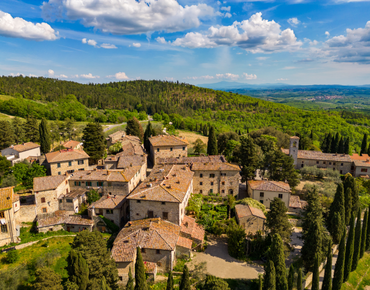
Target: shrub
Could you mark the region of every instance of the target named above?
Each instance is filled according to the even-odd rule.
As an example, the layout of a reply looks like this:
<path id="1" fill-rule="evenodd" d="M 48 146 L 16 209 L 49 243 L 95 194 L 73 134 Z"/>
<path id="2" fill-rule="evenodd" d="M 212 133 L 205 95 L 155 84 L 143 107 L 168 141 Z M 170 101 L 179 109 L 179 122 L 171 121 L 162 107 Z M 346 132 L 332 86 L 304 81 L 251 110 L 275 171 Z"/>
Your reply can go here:
<path id="1" fill-rule="evenodd" d="M 19 255 L 17 250 L 15 249 L 11 249 L 13 250 L 8 251 L 6 257 L 6 262 L 10 264 L 14 263 L 19 260 Z"/>

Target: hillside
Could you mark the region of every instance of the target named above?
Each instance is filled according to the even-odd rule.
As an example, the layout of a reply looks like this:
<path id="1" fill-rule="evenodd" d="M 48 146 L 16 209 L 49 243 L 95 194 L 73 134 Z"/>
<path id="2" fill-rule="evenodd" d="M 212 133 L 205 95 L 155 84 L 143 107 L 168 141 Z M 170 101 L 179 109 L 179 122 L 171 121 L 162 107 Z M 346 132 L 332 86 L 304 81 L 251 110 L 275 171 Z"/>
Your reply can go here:
<path id="1" fill-rule="evenodd" d="M 15 97 L 8 100 L 0 100 L 0 112 L 23 117 L 34 113 L 38 118 L 45 117 L 52 120 L 72 117 L 79 121 L 88 121 L 92 120 L 117 122 L 117 116 L 123 115 L 126 119 L 140 111 L 145 118 L 146 114 L 169 114 L 171 120 L 177 129 L 184 120 L 185 129 L 194 131 L 197 124 L 212 123 L 218 131 L 239 130 L 243 133 L 256 129 L 270 126 L 292 135 L 298 133 L 302 136 L 308 136 L 313 129 L 314 140 L 321 141 L 326 133 L 334 133 L 338 132 L 345 137 L 350 137 L 352 147 L 359 147 L 364 133 L 369 133 L 369 121 L 360 116 L 357 120 L 355 115 L 350 122 L 343 118 L 339 112 L 309 111 L 258 99 L 243 95 L 197 87 L 189 84 L 158 81 L 133 81 L 102 84 L 84 84 L 47 78 L 20 77 L 0 77 L 0 94 L 10 95 Z"/>

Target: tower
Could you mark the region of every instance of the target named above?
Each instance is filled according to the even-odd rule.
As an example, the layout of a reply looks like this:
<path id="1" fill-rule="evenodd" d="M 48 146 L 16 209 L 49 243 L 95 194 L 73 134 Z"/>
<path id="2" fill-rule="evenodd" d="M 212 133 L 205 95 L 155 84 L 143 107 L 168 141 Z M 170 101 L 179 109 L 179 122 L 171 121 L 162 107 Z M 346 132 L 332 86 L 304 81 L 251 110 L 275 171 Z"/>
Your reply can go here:
<path id="1" fill-rule="evenodd" d="M 294 162 L 294 166 L 297 167 L 298 150 L 299 146 L 299 140 L 300 138 L 296 136 L 294 136 L 290 138 L 289 156 L 291 156 L 293 158 Z"/>

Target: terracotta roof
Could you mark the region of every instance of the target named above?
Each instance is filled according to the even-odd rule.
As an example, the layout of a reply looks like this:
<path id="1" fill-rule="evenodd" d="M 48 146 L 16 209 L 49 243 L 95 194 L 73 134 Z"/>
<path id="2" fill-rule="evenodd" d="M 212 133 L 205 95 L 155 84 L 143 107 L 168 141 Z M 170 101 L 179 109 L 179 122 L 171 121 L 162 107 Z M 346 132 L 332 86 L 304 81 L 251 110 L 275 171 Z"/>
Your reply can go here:
<path id="1" fill-rule="evenodd" d="M 123 169 L 128 168 L 133 166 L 137 166 L 141 167 L 142 165 L 146 163 L 146 156 L 135 155 L 133 156 L 124 156 L 119 157 L 117 165 L 116 164 L 117 169 Z"/>
<path id="2" fill-rule="evenodd" d="M 180 246 L 188 249 L 192 249 L 192 240 L 187 238 L 183 237 L 180 236 L 177 243 L 177 246 Z"/>
<path id="3" fill-rule="evenodd" d="M 298 150 L 298 158 L 300 159 L 317 160 L 321 161 L 344 162 L 351 162 L 351 159 L 349 155 L 345 154 L 328 153 L 324 153 L 320 151 L 300 150 Z M 281 149 L 283 153 L 289 155 L 289 149 Z"/>
<path id="4" fill-rule="evenodd" d="M 152 170 L 150 175 L 128 196 L 128 199 L 157 201 L 181 203 L 183 200 L 192 183 L 194 173 L 190 171 L 189 167 L 184 165 L 156 165 Z"/>
<path id="5" fill-rule="evenodd" d="M 28 142 L 26 143 L 20 144 L 13 146 L 11 146 L 9 147 L 17 151 L 18 152 L 22 152 L 26 151 L 40 147 L 41 146 L 37 144 L 32 142 Z"/>
<path id="6" fill-rule="evenodd" d="M 120 195 L 106 195 L 102 197 L 97 201 L 93 203 L 89 206 L 89 209 L 93 208 L 104 209 L 118 209 L 122 207 L 125 201 L 126 196 Z"/>
<path id="7" fill-rule="evenodd" d="M 191 164 L 199 162 L 201 163 L 205 163 L 214 162 L 214 163 L 219 162 L 226 162 L 226 158 L 222 155 L 213 155 L 211 156 L 207 156 L 187 157 L 180 157 L 162 158 L 158 158 L 157 161 L 158 164 Z"/>
<path id="8" fill-rule="evenodd" d="M 289 207 L 292 208 L 304 209 L 304 208 L 307 204 L 307 202 L 303 200 L 300 200 L 300 197 L 295 195 L 291 195 L 290 198 L 289 203 Z"/>
<path id="9" fill-rule="evenodd" d="M 82 218 L 81 216 L 75 215 L 71 215 L 71 216 L 65 211 L 58 211 L 51 215 L 38 216 L 37 219 L 38 224 L 38 228 L 57 225 L 62 224 L 81 225 L 90 226 L 94 225 L 94 221 L 92 219 Z"/>
<path id="10" fill-rule="evenodd" d="M 0 209 L 1 211 L 8 210 L 12 208 L 13 198 L 13 187 L 9 187 L 5 188 L 0 188 Z"/>
<path id="11" fill-rule="evenodd" d="M 77 149 L 77 147 L 81 144 L 82 144 L 81 142 L 72 140 L 70 140 L 64 143 L 63 144 L 64 147 L 68 149 L 68 148 Z"/>
<path id="12" fill-rule="evenodd" d="M 291 192 L 289 184 L 281 181 L 270 181 L 262 180 L 260 181 L 250 180 L 249 179 L 248 184 L 253 190 L 260 190 L 278 192 Z"/>
<path id="13" fill-rule="evenodd" d="M 55 175 L 57 176 L 52 176 L 38 177 L 34 178 L 33 183 L 33 190 L 36 191 L 40 191 L 53 190 L 55 189 L 62 183 L 69 178 L 67 176 L 59 175 Z"/>
<path id="14" fill-rule="evenodd" d="M 88 190 L 84 188 L 78 188 L 71 190 L 66 196 L 66 197 L 71 198 L 73 199 L 83 195 L 85 195 L 85 194 Z"/>
<path id="15" fill-rule="evenodd" d="M 115 138 L 123 137 L 127 134 L 123 131 L 118 131 L 116 132 L 115 132 L 109 135 L 108 137 L 112 138 L 117 137 Z"/>
<path id="16" fill-rule="evenodd" d="M 370 158 L 368 154 L 364 154 L 361 156 L 357 154 L 354 154 L 351 156 L 350 157 L 352 161 L 356 167 L 370 167 Z"/>
<path id="17" fill-rule="evenodd" d="M 127 182 L 131 180 L 134 176 L 141 168 L 140 166 L 133 166 L 123 170 L 90 170 L 78 171 L 73 173 L 70 178 L 71 181 L 97 181 L 120 182 Z"/>
<path id="18" fill-rule="evenodd" d="M 182 222 L 181 227 L 181 232 L 189 235 L 194 239 L 202 241 L 204 240 L 205 231 L 203 227 L 200 225 L 196 223 L 195 219 L 185 215 Z"/>
<path id="19" fill-rule="evenodd" d="M 297 136 L 293 136 L 291 137 L 289 138 L 291 139 L 301 139 Z"/>
<path id="20" fill-rule="evenodd" d="M 60 162 L 76 160 L 89 158 L 89 156 L 86 152 L 82 150 L 72 149 L 64 149 L 66 150 L 62 150 L 49 153 L 45 154 L 47 162 L 50 163 Z"/>
<path id="21" fill-rule="evenodd" d="M 238 217 L 238 219 L 249 216 L 254 216 L 259 218 L 266 219 L 265 215 L 264 214 L 260 209 L 253 207 L 249 205 L 237 204 L 235 207 L 236 214 Z"/>
<path id="22" fill-rule="evenodd" d="M 114 242 L 112 250 L 112 256 L 116 262 L 124 262 L 133 261 L 135 256 L 137 247 L 149 249 L 154 249 L 171 251 L 175 250 L 176 245 L 179 238 L 180 230 L 180 226 L 174 224 L 159 218 L 152 218 L 150 219 L 146 219 L 128 222 L 122 230 L 118 234 Z"/>
<path id="23" fill-rule="evenodd" d="M 192 164 L 191 169 L 191 170 L 196 171 L 239 171 L 241 170 L 239 166 L 228 163 L 197 163 L 199 162 Z"/>
<path id="24" fill-rule="evenodd" d="M 169 135 L 160 135 L 158 136 L 150 137 L 149 140 L 152 145 L 153 146 L 157 147 L 166 146 L 185 146 L 189 145 L 189 143 L 185 138 Z"/>

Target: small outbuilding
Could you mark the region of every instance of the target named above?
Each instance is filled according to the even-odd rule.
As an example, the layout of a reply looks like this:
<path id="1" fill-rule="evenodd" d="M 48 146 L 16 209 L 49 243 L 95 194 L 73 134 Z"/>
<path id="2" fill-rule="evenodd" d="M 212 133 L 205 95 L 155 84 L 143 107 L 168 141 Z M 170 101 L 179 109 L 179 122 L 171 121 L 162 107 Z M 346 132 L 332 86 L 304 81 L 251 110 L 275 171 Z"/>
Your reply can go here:
<path id="1" fill-rule="evenodd" d="M 266 218 L 264 214 L 261 209 L 256 208 L 249 205 L 237 204 L 235 207 L 236 217 L 238 224 L 244 228 L 246 232 L 246 234 L 255 234 L 259 231 L 263 231 Z"/>

